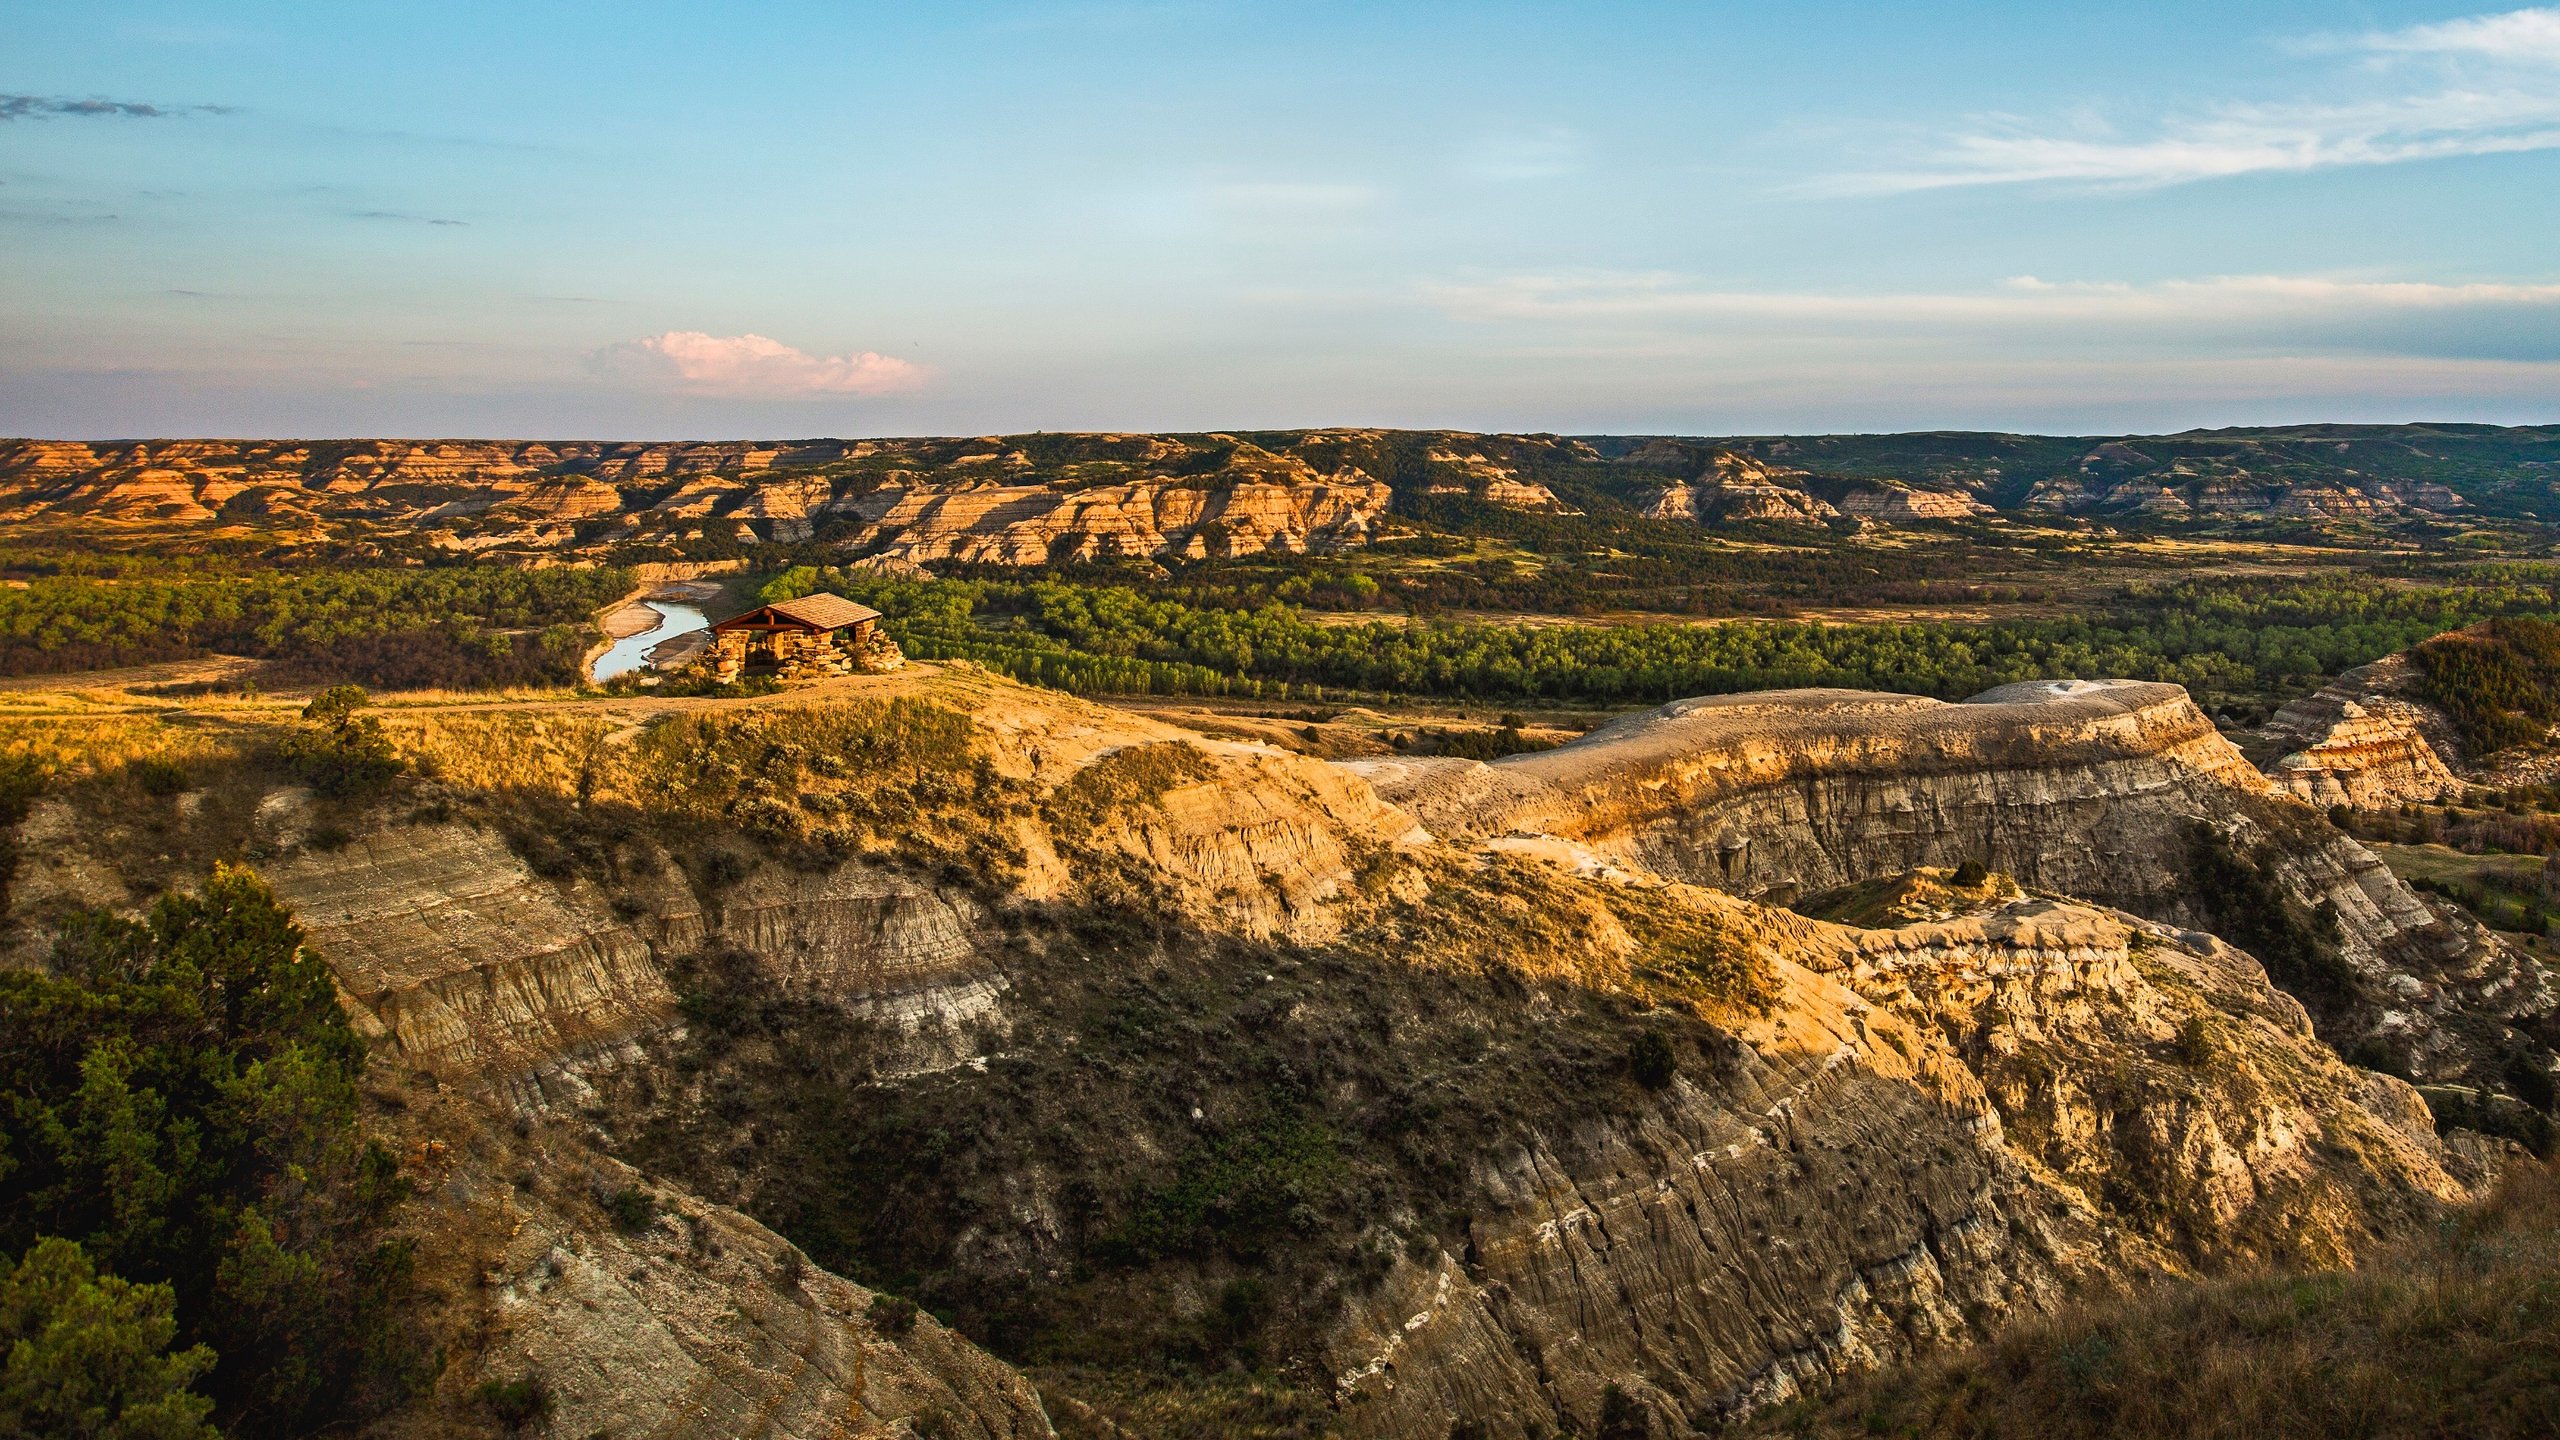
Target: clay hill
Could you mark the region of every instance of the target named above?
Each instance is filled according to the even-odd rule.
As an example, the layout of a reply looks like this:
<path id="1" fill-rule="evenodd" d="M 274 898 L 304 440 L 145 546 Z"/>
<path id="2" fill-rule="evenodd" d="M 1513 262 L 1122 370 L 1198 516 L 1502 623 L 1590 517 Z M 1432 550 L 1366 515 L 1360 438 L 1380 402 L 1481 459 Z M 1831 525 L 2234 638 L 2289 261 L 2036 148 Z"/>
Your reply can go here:
<path id="1" fill-rule="evenodd" d="M 416 703 L 377 711 L 406 773 L 365 794 L 318 795 L 275 766 L 299 710 L 286 700 L 19 691 L 10 732 L 56 767 L 18 829 L 6 929 L 16 948 L 80 905 L 129 906 L 224 854 L 252 862 L 295 910 L 372 1047 L 373 1112 L 420 1178 L 401 1220 L 419 1239 L 443 1371 L 381 1434 L 487 1433 L 486 1386 L 540 1380 L 552 1435 L 1360 1436 L 1704 1435 L 1795 1396 L 2165 1278 L 2356 1261 L 2432 1228 L 2519 1162 L 2513 1145 L 2433 1118 L 2417 1084 L 2488 1090 L 2554 1006 L 2540 964 L 2410 888 L 2224 740 L 2176 687 L 2101 681 L 2011 687 L 1960 704 L 1838 690 L 1712 697 L 1633 716 L 1558 749 L 1503 758 L 1336 762 L 1010 683 L 963 665 L 920 665 L 762 698 Z"/>
<path id="2" fill-rule="evenodd" d="M 1108 434 L 778 442 L 258 441 L 0 442 L 0 522 L 32 530 L 104 524 L 124 532 L 240 533 L 535 560 L 637 541 L 830 542 L 897 561 L 1027 565 L 1066 560 L 1189 558 L 1333 550 L 1367 543 L 1411 515 L 1465 528 L 1507 514 L 1616 513 L 1681 524 L 1900 524 L 1954 521 L 2003 512 L 2196 522 L 2421 525 L 2459 514 L 2549 515 L 2560 466 L 2560 429 L 2326 427 L 2123 438 L 1939 434 L 1827 437 L 1567 437 L 1358 430 L 1152 435 Z"/>

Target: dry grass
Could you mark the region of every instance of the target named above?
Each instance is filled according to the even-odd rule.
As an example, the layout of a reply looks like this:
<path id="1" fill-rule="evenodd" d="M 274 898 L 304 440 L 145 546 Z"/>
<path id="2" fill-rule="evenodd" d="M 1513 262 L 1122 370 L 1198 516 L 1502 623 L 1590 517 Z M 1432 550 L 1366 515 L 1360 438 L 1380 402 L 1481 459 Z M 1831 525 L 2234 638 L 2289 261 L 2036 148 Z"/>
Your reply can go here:
<path id="1" fill-rule="evenodd" d="M 1791 1408 L 1753 1426 L 1754 1434 L 1817 1437 L 1873 1435 L 1935 1440 L 2188 1440 L 2328 1440 L 2332 1437 L 2473 1437 L 2502 1440 L 2560 1435 L 2560 1174 L 2527 1166 L 2484 1203 L 2357 1271 L 2266 1274 L 2179 1285 L 2017 1326 L 1988 1346 L 1943 1360 L 1886 1372 L 1827 1402 Z"/>
<path id="2" fill-rule="evenodd" d="M 565 798 L 574 798 L 591 779 L 603 755 L 605 738 L 615 728 L 612 716 L 574 712 L 492 711 L 445 712 L 427 715 L 385 713 L 380 717 L 398 752 L 420 770 L 463 789 L 486 792 L 533 791 Z"/>
<path id="3" fill-rule="evenodd" d="M 457 706 L 484 706 L 497 707 L 532 704 L 554 704 L 610 698 L 592 689 L 577 687 L 511 687 L 482 690 L 424 689 L 381 692 L 375 696 L 375 705 L 386 710 Z"/>
<path id="4" fill-rule="evenodd" d="M 1357 881 L 1371 909 L 1348 929 L 1347 947 L 1371 958 L 1471 975 L 1507 973 L 1539 981 L 1559 982 L 1685 1011 L 1710 1022 L 1730 1022 L 1765 1010 L 1776 995 L 1771 936 L 1751 934 L 1715 908 L 1713 899 L 1686 887 L 1625 887 L 1575 879 L 1540 861 L 1498 855 L 1481 862 L 1418 858 L 1391 851 L 1372 856 Z"/>
<path id="5" fill-rule="evenodd" d="M 1208 756 L 1192 744 L 1177 741 L 1122 747 L 1081 768 L 1046 800 L 1044 811 L 1061 840 L 1084 841 L 1132 809 L 1155 805 L 1170 790 L 1209 778 L 1218 772 Z"/>
<path id="6" fill-rule="evenodd" d="M 1918 923 L 1940 921 L 2020 898 L 2024 892 L 2007 874 L 1989 873 L 1977 884 L 1962 887 L 1956 883 L 1957 872 L 1951 867 L 1921 867 L 1912 871 L 1853 884 L 1809 898 L 1793 906 L 1799 913 L 1840 924 L 1872 929 L 1890 929 Z"/>
<path id="7" fill-rule="evenodd" d="M 628 714 L 577 707 L 389 712 L 380 717 L 399 754 L 458 798 L 485 804 L 509 833 L 547 851 L 579 829 L 625 838 L 643 828 L 657 831 L 680 853 L 698 852 L 700 836 L 723 829 L 743 832 L 790 861 L 828 864 L 859 855 L 937 871 L 957 865 L 978 882 L 998 883 L 1021 863 L 1008 829 L 1027 805 L 1020 786 L 997 773 L 976 724 L 959 711 L 911 697 L 692 711 L 637 721 Z"/>
<path id="8" fill-rule="evenodd" d="M 166 724 L 158 715 L 117 712 L 68 710 L 57 714 L 0 716 L 0 763 L 30 763 L 44 775 L 69 777 L 109 773 L 139 759 L 164 759 L 188 764 L 236 748 L 236 738 L 226 731 Z"/>

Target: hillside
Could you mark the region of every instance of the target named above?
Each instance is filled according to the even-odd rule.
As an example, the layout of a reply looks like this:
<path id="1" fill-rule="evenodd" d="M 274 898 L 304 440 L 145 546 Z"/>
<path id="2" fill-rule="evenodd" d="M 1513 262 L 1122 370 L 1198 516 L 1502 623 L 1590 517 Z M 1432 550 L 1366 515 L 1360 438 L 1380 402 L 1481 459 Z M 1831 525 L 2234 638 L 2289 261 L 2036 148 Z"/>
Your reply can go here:
<path id="1" fill-rule="evenodd" d="M 1639 517 L 1672 525 L 1950 522 L 1986 514 L 2178 522 L 2422 525 L 2469 512 L 2508 517 L 2549 515 L 2560 466 L 2560 430 L 2453 426 L 2328 427 L 2116 438 L 1943 434 L 1764 438 L 1564 437 L 1363 430 L 651 444 L 456 440 L 0 442 L 0 523 L 333 541 L 494 557 L 553 557 L 649 546 L 827 543 L 895 560 L 1015 566 L 1069 561 L 1194 560 L 1352 548 L 1409 525 L 1537 536 Z"/>
<path id="2" fill-rule="evenodd" d="M 2522 1170 L 2481 1209 L 2349 1274 L 2256 1276 L 2194 1286 L 2172 1285 L 2130 1301 L 2092 1305 L 2025 1326 L 1977 1352 L 1876 1377 L 1825 1403 L 1804 1405 L 1753 1428 L 1753 1434 L 1805 1437 L 1892 1435 L 1934 1440 L 2070 1437 L 2261 1437 L 2265 1440 L 2317 1440 L 2347 1434 L 2394 1440 L 2451 1435 L 2500 1440 L 2552 1434 L 2560 1418 L 2560 1183 L 2546 1170 Z"/>
<path id="3" fill-rule="evenodd" d="M 256 864 L 303 923 L 373 1051 L 370 1113 L 422 1180 L 401 1221 L 421 1243 L 444 1371 L 386 1433 L 457 1434 L 488 1413 L 487 1386 L 541 1382 L 550 1433 L 828 1433 L 830 1411 L 947 1434 L 1496 1436 L 1589 1432 L 1631 1407 L 1657 1435 L 1690 1435 L 1841 1378 L 2156 1277 L 2354 1261 L 2483 1191 L 2512 1152 L 2434 1120 L 2408 1083 L 2342 1063 L 2319 1033 L 2374 1017 L 2198 928 L 2209 899 L 2161 883 L 2193 829 L 2228 832 L 2255 906 L 2339 914 L 2338 960 L 2357 982 L 2427 991 L 2404 1054 L 2453 1073 L 2534 982 L 2261 781 L 2167 686 L 1932 702 L 1820 693 L 1663 711 L 1542 754 L 1421 764 L 1427 786 L 942 665 L 753 700 L 620 698 L 394 703 L 366 713 L 405 773 L 359 783 L 290 758 L 319 752 L 293 701 L 104 690 L 12 692 L 4 735 L 44 773 L 18 827 L 7 927 L 18 954 L 80 905 L 131 906 L 226 856 Z M 1843 925 L 1772 903 L 1833 881 L 1937 897 Z M 1958 857 L 2101 894 L 2097 905 L 1945 868 Z M 1714 836 L 1743 819 L 1767 844 L 1734 854 Z"/>

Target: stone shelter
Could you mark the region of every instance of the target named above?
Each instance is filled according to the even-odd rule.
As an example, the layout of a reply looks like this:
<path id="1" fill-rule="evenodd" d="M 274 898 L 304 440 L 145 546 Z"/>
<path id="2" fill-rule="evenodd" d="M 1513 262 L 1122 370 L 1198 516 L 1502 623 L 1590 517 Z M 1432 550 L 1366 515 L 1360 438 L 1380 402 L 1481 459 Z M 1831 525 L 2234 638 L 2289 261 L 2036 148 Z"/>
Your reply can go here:
<path id="1" fill-rule="evenodd" d="M 749 673 L 769 673 L 788 681 L 891 669 L 903 658 L 882 630 L 880 612 L 835 594 L 818 593 L 796 599 L 765 604 L 713 624 L 702 660 L 719 683 L 732 683 Z"/>

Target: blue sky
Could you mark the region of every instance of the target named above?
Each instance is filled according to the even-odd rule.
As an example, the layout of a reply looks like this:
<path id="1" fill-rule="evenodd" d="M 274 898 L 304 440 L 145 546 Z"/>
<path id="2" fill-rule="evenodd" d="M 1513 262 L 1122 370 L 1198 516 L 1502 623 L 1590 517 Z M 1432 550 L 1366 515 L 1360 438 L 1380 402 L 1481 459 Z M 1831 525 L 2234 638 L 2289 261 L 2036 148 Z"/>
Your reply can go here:
<path id="1" fill-rule="evenodd" d="M 2431 4 L 1273 3 L 1161 0 L 988 4 L 63 4 L 0 0 L 0 433 L 77 437 L 209 434 L 711 437 L 1384 424 L 1502 429 L 1738 432 L 1968 427 L 2104 432 L 2320 419 L 2560 421 L 2560 11 Z"/>

